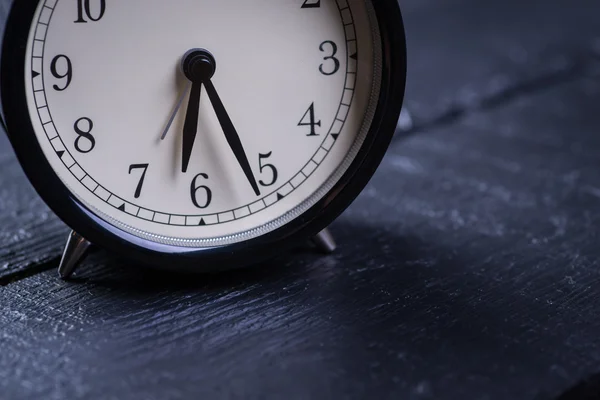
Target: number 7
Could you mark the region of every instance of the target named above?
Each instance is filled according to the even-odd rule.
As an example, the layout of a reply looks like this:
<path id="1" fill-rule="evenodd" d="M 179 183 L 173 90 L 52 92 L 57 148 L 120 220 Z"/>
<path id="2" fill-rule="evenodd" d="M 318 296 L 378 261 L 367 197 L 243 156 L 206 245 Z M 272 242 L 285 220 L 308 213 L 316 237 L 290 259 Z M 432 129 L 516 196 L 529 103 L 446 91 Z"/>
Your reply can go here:
<path id="1" fill-rule="evenodd" d="M 131 174 L 133 170 L 138 169 L 143 169 L 143 174 L 142 172 L 141 178 L 137 186 L 134 197 L 136 198 L 136 199 L 140 197 L 147 170 L 149 166 L 149 164 L 134 164 L 129 167 L 129 174 Z"/>

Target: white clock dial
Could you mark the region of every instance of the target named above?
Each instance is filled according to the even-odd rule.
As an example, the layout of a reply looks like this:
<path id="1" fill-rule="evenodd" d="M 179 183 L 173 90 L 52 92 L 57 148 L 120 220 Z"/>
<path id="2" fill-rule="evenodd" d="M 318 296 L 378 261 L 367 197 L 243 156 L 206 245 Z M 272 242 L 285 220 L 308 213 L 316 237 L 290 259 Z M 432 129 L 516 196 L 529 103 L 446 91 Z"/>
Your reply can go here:
<path id="1" fill-rule="evenodd" d="M 195 247 L 211 246 L 239 241 L 269 232 L 294 219 L 326 195 L 352 162 L 369 130 L 379 92 L 381 52 L 377 27 L 367 0 L 219 0 L 134 0 L 122 1 L 88 0 L 41 0 L 30 31 L 25 72 L 28 107 L 36 135 L 52 168 L 73 194 L 100 218 L 123 230 L 156 242 Z M 199 53 L 214 71 L 186 75 L 184 56 L 194 49 L 205 49 Z"/>

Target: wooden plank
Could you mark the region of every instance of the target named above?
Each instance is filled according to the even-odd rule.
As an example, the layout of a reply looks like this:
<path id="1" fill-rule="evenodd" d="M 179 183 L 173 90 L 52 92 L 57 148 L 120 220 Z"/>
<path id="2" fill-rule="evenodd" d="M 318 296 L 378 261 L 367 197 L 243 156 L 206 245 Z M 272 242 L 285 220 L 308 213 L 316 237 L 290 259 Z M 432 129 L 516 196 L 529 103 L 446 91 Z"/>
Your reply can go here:
<path id="1" fill-rule="evenodd" d="M 501 97 L 505 93 L 527 88 L 533 83 L 543 84 L 566 75 L 577 76 L 582 63 L 599 53 L 597 46 L 598 26 L 595 12 L 589 12 L 598 8 L 597 0 L 580 0 L 574 8 L 569 0 L 490 1 L 470 0 L 400 0 L 400 4 L 404 7 L 409 55 L 407 94 L 406 105 L 412 114 L 415 126 L 421 130 L 438 123 L 446 123 L 472 109 L 481 107 L 490 98 Z"/>
<path id="2" fill-rule="evenodd" d="M 60 255 L 60 246 L 65 241 L 67 230 L 63 223 L 59 221 L 41 200 L 30 184 L 16 160 L 4 133 L 0 131 L 0 270 L 0 285 L 5 284 L 21 274 L 31 273 L 44 268 L 47 262 L 56 260 Z"/>
<path id="3" fill-rule="evenodd" d="M 60 283 L 53 271 L 33 276 L 0 289 L 0 397 L 57 399 L 100 398 L 368 398 L 449 399 L 460 398 L 513 399 L 554 398 L 596 372 L 598 361 L 598 259 L 595 227 L 600 217 L 598 111 L 600 82 L 590 42 L 598 32 L 591 24 L 595 2 L 573 8 L 563 1 L 494 3 L 429 0 L 422 6 L 413 4 L 407 17 L 411 56 L 408 102 L 419 124 L 430 129 L 395 145 L 366 191 L 333 227 L 341 248 L 329 258 L 300 251 L 254 270 L 214 277 L 171 277 L 132 268 L 102 252 L 90 257 L 76 284 Z M 36 225 L 36 214 L 45 210 L 12 160 L 4 139 L 0 139 L 0 223 L 3 228 L 2 251 L 15 247 L 18 251 L 0 256 L 0 265 L 9 259 L 9 275 L 37 268 L 55 267 L 64 228 L 58 221 Z M 493 83 L 507 75 L 510 86 L 500 86 L 500 93 L 545 76 L 558 76 L 535 87 L 538 94 L 530 96 L 527 85 L 505 105 L 486 110 L 478 105 L 498 95 Z M 439 117 L 456 107 L 464 117 L 457 125 L 432 127 Z M 30 220 L 24 240 L 10 240 L 24 224 L 23 214 Z M 570 69 L 580 50 L 584 55 L 581 68 Z M 566 60 L 566 64 L 545 64 L 545 60 Z"/>
<path id="4" fill-rule="evenodd" d="M 62 243 L 66 240 L 67 228 L 56 217 L 41 200 L 29 183 L 17 161 L 9 142 L 2 128 L 0 128 L 0 286 L 9 283 L 14 279 L 41 271 L 48 268 L 48 263 L 55 263 L 60 256 Z M 0 1 L 0 31 L 3 35 L 4 22 L 7 16 L 10 1 Z"/>
<path id="5" fill-rule="evenodd" d="M 597 26 L 592 7 L 597 4 L 595 0 L 582 0 L 581 7 L 569 7 L 564 0 L 549 3 L 544 0 L 495 2 L 491 5 L 479 0 L 401 0 L 407 27 L 409 58 L 409 72 L 407 94 L 407 104 L 419 129 L 450 121 L 456 116 L 477 108 L 491 98 L 501 97 L 512 90 L 542 77 L 570 74 L 577 53 L 589 53 L 591 44 L 597 33 Z M 30 187 L 15 160 L 4 136 L 0 145 L 0 167 L 3 171 L 0 183 L 0 285 L 49 267 L 60 255 L 67 229 L 46 207 Z M 0 21 L 5 14 L 6 3 L 0 3 Z M 555 29 L 564 25 L 566 29 Z"/>
<path id="6" fill-rule="evenodd" d="M 462 123 L 416 136 L 395 145 L 366 191 L 333 227 L 341 247 L 333 256 L 321 257 L 302 249 L 256 269 L 213 277 L 167 276 L 133 268 L 100 252 L 88 260 L 76 284 L 62 283 L 50 271 L 7 286 L 2 293 L 0 320 L 3 348 L 0 354 L 0 392 L 11 398 L 75 399 L 80 398 L 269 398 L 512 399 L 553 398 L 595 372 L 600 358 L 598 335 L 600 331 L 599 264 L 596 228 L 600 215 L 600 144 L 597 105 L 600 100 L 600 76 L 586 76 L 490 112 L 470 114 Z"/>

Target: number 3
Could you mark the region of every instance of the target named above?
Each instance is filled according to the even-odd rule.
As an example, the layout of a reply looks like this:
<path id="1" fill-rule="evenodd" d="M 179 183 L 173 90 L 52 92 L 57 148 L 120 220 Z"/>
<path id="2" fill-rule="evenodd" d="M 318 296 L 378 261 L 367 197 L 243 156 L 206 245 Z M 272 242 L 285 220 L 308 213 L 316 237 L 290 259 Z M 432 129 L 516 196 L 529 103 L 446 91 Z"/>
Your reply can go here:
<path id="1" fill-rule="evenodd" d="M 327 47 L 331 47 L 331 55 L 324 57 L 324 61 L 333 61 L 333 70 L 329 71 L 329 72 L 325 70 L 325 63 L 322 63 L 319 68 L 319 69 L 322 74 L 327 76 L 335 74 L 339 70 L 340 66 L 340 61 L 335 57 L 337 53 L 338 49 L 337 45 L 332 41 L 328 41 L 322 42 L 319 48 L 321 52 L 325 52 Z"/>

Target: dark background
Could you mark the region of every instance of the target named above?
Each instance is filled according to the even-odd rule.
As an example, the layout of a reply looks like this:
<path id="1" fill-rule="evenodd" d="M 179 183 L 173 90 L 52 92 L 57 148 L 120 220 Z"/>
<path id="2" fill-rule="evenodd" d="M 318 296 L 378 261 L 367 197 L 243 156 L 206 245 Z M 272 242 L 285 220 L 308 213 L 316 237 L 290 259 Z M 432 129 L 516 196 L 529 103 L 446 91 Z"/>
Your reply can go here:
<path id="1" fill-rule="evenodd" d="M 57 280 L 56 269 L 68 229 L 42 204 L 26 180 L 4 135 L 0 140 L 0 399 L 83 399 L 276 398 L 505 399 L 582 399 L 585 393 L 596 399 L 600 388 L 600 280 L 598 226 L 600 218 L 600 0 L 401 0 L 407 29 L 409 69 L 406 105 L 412 114 L 412 129 L 399 133 L 383 163 L 366 190 L 332 228 L 340 245 L 337 253 L 323 258 L 307 246 L 258 268 L 215 277 L 167 276 L 138 269 L 100 250 L 87 260 L 72 283 Z"/>

